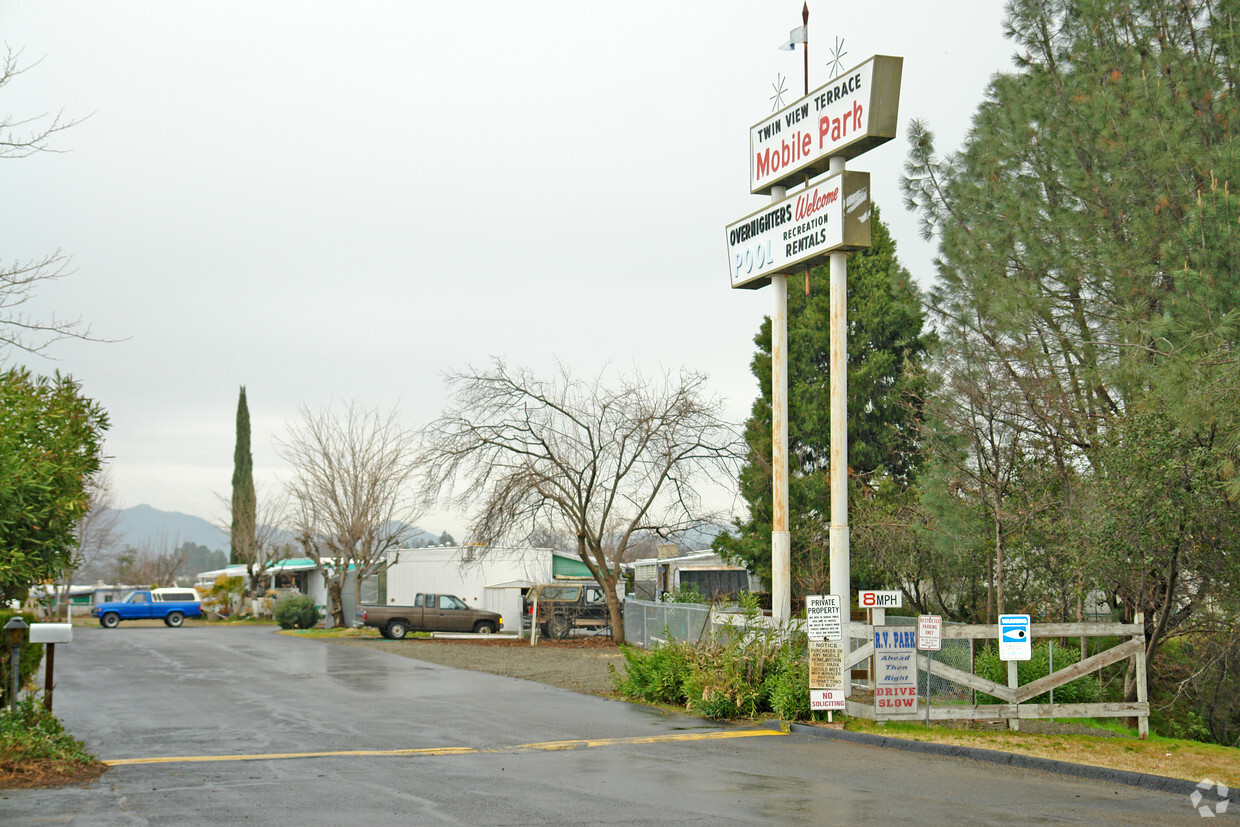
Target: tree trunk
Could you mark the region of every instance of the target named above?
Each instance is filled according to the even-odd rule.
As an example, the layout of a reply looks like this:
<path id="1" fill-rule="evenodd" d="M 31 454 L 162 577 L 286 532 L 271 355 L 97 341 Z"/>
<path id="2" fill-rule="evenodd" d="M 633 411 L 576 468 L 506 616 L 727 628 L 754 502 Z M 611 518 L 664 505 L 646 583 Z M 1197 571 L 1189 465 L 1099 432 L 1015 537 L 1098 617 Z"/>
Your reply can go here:
<path id="1" fill-rule="evenodd" d="M 612 638 L 615 643 L 622 645 L 625 641 L 625 634 L 623 616 L 623 607 L 616 593 L 616 582 L 614 581 L 604 588 L 612 631 Z"/>
<path id="2" fill-rule="evenodd" d="M 343 584 L 333 577 L 327 580 L 327 585 L 329 604 L 329 611 L 333 620 L 333 626 L 340 627 L 344 627 L 344 615 L 341 597 Z"/>

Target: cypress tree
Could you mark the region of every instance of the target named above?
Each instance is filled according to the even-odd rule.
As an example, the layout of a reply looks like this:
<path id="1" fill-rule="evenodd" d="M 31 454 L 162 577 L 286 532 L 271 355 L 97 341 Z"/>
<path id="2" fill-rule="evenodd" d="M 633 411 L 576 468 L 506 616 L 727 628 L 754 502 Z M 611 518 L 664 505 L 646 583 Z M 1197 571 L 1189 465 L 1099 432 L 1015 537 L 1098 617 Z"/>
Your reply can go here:
<path id="1" fill-rule="evenodd" d="M 247 562 L 255 545 L 256 529 L 256 497 L 253 479 L 253 464 L 250 443 L 250 421 L 245 388 L 241 385 L 236 416 L 236 437 L 232 483 L 232 506 L 230 563 L 235 564 Z"/>

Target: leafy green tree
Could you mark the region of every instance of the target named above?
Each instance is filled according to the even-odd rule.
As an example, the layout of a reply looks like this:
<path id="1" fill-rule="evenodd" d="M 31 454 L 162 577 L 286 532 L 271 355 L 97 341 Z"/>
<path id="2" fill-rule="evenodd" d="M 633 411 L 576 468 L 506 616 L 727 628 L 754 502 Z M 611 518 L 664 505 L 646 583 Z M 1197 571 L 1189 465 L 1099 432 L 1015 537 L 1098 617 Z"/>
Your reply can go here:
<path id="1" fill-rule="evenodd" d="M 76 550 L 76 526 L 89 507 L 88 479 L 101 468 L 103 435 L 109 424 L 103 407 L 83 395 L 79 385 L 67 376 L 34 377 L 27 370 L 14 368 L 0 375 L 0 603 L 25 596 L 31 584 L 55 579 L 73 564 Z"/>
<path id="2" fill-rule="evenodd" d="M 884 479 L 895 484 L 881 487 L 884 493 L 904 490 L 913 479 L 918 464 L 917 425 L 923 381 L 919 366 L 927 349 L 919 298 L 907 270 L 899 263 L 893 241 L 876 207 L 872 214 L 872 247 L 850 256 L 848 267 L 848 404 L 850 417 L 848 439 L 851 498 L 875 495 Z M 790 279 L 788 315 L 789 391 L 789 499 L 794 589 L 802 594 L 829 584 L 825 550 L 829 517 L 830 393 L 829 268 L 819 266 L 809 276 L 809 295 L 793 288 L 799 279 Z M 750 455 L 740 474 L 740 491 L 749 507 L 748 517 L 714 540 L 714 548 L 744 562 L 754 572 L 770 581 L 771 505 L 772 480 L 771 323 L 767 317 L 755 338 L 757 350 L 750 366 L 761 391 L 744 429 Z"/>
<path id="3" fill-rule="evenodd" d="M 243 563 L 253 559 L 256 545 L 257 517 L 256 496 L 253 477 L 253 462 L 250 445 L 251 434 L 249 414 L 245 388 L 241 386 L 239 393 L 236 417 L 236 433 L 232 482 L 232 500 L 230 541 L 231 547 L 229 562 L 233 564 Z"/>
<path id="4" fill-rule="evenodd" d="M 1237 201 L 1230 191 L 1240 179 L 1240 158 L 1234 138 L 1240 125 L 1240 47 L 1235 0 L 1014 0 L 1007 5 L 1006 28 L 1017 52 L 1017 71 L 994 77 L 961 152 L 938 157 L 925 124 L 913 127 L 904 192 L 940 245 L 939 280 L 930 296 L 930 312 L 946 345 L 937 362 L 944 392 L 931 406 L 946 438 L 930 442 L 961 453 L 953 471 L 921 483 L 939 489 L 940 514 L 972 509 L 973 518 L 956 520 L 955 544 L 989 543 L 1001 609 L 1063 606 L 1069 582 L 1080 596 L 1093 586 L 1107 589 L 1127 617 L 1144 612 L 1149 656 L 1236 582 L 1238 562 L 1227 546 L 1237 524 L 1240 370 L 1234 353 L 1240 344 Z"/>

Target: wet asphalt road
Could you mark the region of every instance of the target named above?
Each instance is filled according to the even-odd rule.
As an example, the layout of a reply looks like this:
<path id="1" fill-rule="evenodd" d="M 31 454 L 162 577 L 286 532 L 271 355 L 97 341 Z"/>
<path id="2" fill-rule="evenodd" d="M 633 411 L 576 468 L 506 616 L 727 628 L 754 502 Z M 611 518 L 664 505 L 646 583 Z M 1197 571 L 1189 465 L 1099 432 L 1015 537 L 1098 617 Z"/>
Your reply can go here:
<path id="1" fill-rule="evenodd" d="M 87 787 L 0 792 L 0 824 L 487 824 L 822 824 L 1161 823 L 1200 820 L 1184 797 L 958 759 L 931 757 L 805 736 L 769 734 L 737 738 L 752 728 L 726 726 L 500 676 L 456 670 L 379 652 L 275 634 L 271 628 L 138 628 L 74 629 L 74 642 L 57 649 L 55 712 L 103 760 L 217 757 L 208 762 L 164 761 L 119 765 Z M 236 760 L 236 756 L 294 755 L 313 752 L 331 755 Z M 374 755 L 378 750 L 421 750 L 405 755 Z"/>

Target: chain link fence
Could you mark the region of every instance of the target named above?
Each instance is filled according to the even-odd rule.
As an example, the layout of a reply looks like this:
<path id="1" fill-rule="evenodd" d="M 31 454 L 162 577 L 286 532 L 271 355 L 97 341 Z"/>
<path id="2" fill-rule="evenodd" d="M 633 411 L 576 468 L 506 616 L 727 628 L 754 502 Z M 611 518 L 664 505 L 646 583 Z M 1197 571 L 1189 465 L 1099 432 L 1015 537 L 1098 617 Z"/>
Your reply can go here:
<path id="1" fill-rule="evenodd" d="M 942 648 L 938 651 L 918 651 L 918 655 L 929 655 L 932 661 L 931 671 L 929 677 L 930 703 L 950 703 L 973 702 L 973 690 L 967 688 L 934 674 L 933 663 L 943 663 L 947 665 L 968 673 L 973 674 L 974 641 L 970 639 L 943 639 L 941 643 Z M 905 627 L 917 625 L 917 618 L 888 615 L 885 620 L 886 627 Z M 922 698 L 926 698 L 927 682 L 927 675 L 924 670 L 918 669 L 918 693 Z M 944 621 L 944 626 L 961 624 Z"/>
<path id="2" fill-rule="evenodd" d="M 625 601 L 624 614 L 625 640 L 630 644 L 647 648 L 669 640 L 675 640 L 695 643 L 711 635 L 711 610 L 709 605 L 678 603 L 666 603 L 642 600 L 630 597 Z"/>

